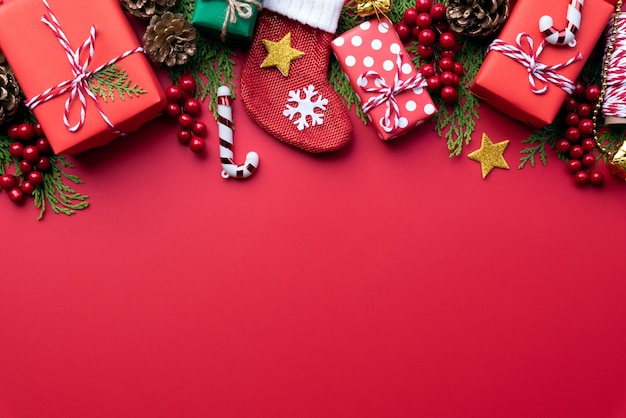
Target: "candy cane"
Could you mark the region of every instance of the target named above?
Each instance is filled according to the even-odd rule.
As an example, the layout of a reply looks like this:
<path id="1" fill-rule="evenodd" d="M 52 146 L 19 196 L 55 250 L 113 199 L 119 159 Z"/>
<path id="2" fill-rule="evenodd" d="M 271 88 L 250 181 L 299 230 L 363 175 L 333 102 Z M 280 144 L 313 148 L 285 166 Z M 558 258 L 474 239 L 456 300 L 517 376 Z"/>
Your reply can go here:
<path id="1" fill-rule="evenodd" d="M 230 89 L 226 86 L 222 86 L 218 88 L 218 127 L 220 142 L 220 157 L 223 170 L 221 174 L 223 178 L 227 178 L 231 177 L 238 178 L 246 178 L 250 176 L 258 166 L 259 162 L 259 157 L 257 153 L 253 151 L 247 153 L 244 164 L 237 166 L 233 160 L 233 153 L 232 149 L 233 143 L 233 126 L 231 100 L 231 94 Z"/>
<path id="2" fill-rule="evenodd" d="M 567 24 L 566 28 L 560 30 L 554 27 L 552 17 L 548 15 L 542 16 L 539 21 L 539 29 L 544 35 L 547 42 L 554 45 L 568 45 L 573 48 L 576 44 L 575 36 L 580 27 L 581 21 L 581 14 L 584 0 L 572 0 L 568 6 L 566 20 L 567 20 Z"/>

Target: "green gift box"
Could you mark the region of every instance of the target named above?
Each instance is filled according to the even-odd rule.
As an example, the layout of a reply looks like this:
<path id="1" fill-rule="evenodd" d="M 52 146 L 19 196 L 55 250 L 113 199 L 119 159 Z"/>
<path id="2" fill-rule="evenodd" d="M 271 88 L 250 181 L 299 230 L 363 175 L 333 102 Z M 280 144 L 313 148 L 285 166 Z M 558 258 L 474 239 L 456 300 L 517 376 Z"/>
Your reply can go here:
<path id="1" fill-rule="evenodd" d="M 221 39 L 222 42 L 245 43 L 250 43 L 252 40 L 257 17 L 262 1 L 248 0 L 196 0 L 192 23 L 198 30 Z"/>

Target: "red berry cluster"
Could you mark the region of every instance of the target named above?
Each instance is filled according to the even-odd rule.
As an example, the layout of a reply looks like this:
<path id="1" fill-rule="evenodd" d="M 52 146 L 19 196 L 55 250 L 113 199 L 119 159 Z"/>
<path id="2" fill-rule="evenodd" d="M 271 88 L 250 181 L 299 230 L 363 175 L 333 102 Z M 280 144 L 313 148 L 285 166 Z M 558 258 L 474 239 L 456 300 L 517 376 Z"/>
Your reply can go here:
<path id="1" fill-rule="evenodd" d="M 568 170 L 573 173 L 576 184 L 583 185 L 590 183 L 594 185 L 602 185 L 604 178 L 603 173 L 593 168 L 596 161 L 596 155 L 594 151 L 596 147 L 596 143 L 593 137 L 594 125 L 592 118 L 593 110 L 600 96 L 600 88 L 596 85 L 584 86 L 583 82 L 577 81 L 573 93 L 566 98 L 563 107 L 565 114 L 565 123 L 567 127 L 563 138 L 559 139 L 555 145 L 558 152 L 570 158 L 567 164 Z"/>
<path id="2" fill-rule="evenodd" d="M 166 108 L 166 112 L 171 118 L 176 118 L 180 128 L 177 134 L 178 139 L 181 144 L 188 145 L 191 150 L 195 153 L 202 153 L 206 147 L 205 137 L 208 131 L 205 123 L 194 118 L 200 115 L 202 108 L 201 102 L 195 98 L 196 86 L 196 82 L 194 78 L 190 76 L 183 76 L 177 85 L 171 85 L 165 89 L 165 93 L 168 103 Z"/>
<path id="3" fill-rule="evenodd" d="M 7 134 L 14 142 L 9 146 L 9 154 L 17 160 L 17 169 L 16 174 L 5 174 L 0 176 L 0 188 L 8 191 L 8 196 L 10 200 L 16 203 L 21 203 L 24 199 L 25 195 L 32 195 L 38 185 L 41 185 L 44 181 L 44 175 L 43 173 L 51 169 L 51 161 L 49 156 L 53 153 L 51 147 L 42 130 L 40 124 L 23 123 L 9 127 Z"/>
<path id="4" fill-rule="evenodd" d="M 460 76 L 464 73 L 463 65 L 459 62 L 455 62 L 454 58 L 459 49 L 455 34 L 450 32 L 446 18 L 446 6 L 441 3 L 434 3 L 430 0 L 416 0 L 416 7 L 405 9 L 402 21 L 395 25 L 396 31 L 401 39 L 405 41 L 412 37 L 418 41 L 417 52 L 422 63 L 420 71 L 428 83 L 429 92 L 439 92 L 445 103 L 454 105 L 458 100 L 458 87 L 460 83 Z"/>

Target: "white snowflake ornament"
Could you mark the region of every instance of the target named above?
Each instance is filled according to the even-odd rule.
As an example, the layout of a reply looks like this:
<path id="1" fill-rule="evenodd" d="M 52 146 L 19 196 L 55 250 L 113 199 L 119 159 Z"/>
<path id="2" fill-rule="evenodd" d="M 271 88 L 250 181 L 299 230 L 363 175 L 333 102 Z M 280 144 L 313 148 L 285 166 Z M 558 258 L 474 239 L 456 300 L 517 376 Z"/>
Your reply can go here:
<path id="1" fill-rule="evenodd" d="M 283 111 L 283 115 L 289 118 L 297 127 L 301 131 L 311 126 L 322 125 L 323 123 L 324 112 L 328 103 L 328 99 L 322 97 L 320 93 L 315 89 L 314 85 L 310 85 L 303 89 L 304 97 L 301 96 L 301 90 L 290 91 L 285 110 Z M 307 119 L 307 115 L 311 119 L 310 126 Z M 316 110 L 320 110 L 322 113 L 316 113 Z M 288 104 L 295 103 L 295 107 Z M 317 96 L 315 100 L 312 99 Z"/>

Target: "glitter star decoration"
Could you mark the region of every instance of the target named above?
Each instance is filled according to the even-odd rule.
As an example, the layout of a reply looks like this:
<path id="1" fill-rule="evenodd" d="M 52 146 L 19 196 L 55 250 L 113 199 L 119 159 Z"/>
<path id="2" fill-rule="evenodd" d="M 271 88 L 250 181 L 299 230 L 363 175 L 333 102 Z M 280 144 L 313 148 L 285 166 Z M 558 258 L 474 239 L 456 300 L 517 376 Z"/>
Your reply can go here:
<path id="1" fill-rule="evenodd" d="M 291 47 L 291 32 L 288 32 L 281 40 L 277 42 L 264 39 L 262 41 L 268 53 L 267 56 L 260 66 L 262 68 L 266 68 L 277 67 L 280 72 L 286 77 L 290 74 L 289 73 L 291 62 L 305 55 L 305 53 Z"/>
<path id="2" fill-rule="evenodd" d="M 493 143 L 486 133 L 483 133 L 481 148 L 468 154 L 468 158 L 478 162 L 481 164 L 482 176 L 483 179 L 490 173 L 493 168 L 497 168 L 510 169 L 503 155 L 503 154 L 509 143 L 509 139 L 498 143 Z"/>

